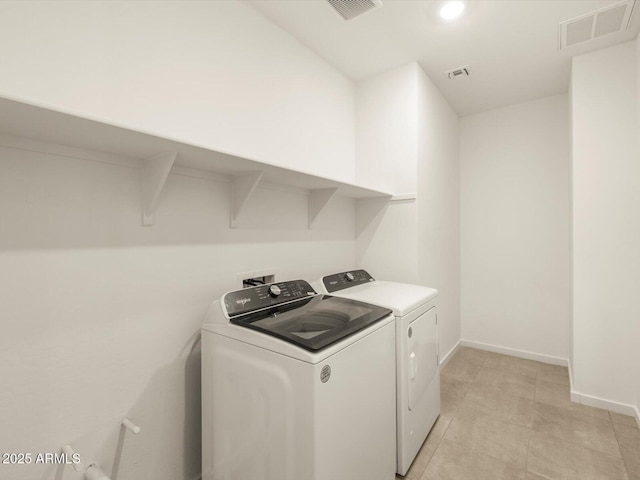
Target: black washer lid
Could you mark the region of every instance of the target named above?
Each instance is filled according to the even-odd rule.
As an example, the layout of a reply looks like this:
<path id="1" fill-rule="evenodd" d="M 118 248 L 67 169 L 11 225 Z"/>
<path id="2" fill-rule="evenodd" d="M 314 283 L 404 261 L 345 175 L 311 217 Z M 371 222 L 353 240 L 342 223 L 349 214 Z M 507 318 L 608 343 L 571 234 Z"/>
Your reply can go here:
<path id="1" fill-rule="evenodd" d="M 391 314 L 391 310 L 358 301 L 325 295 L 315 295 L 315 296 L 284 303 L 235 316 L 230 319 L 231 323 L 270 335 L 310 351 L 315 352 L 334 344 L 376 323 Z"/>

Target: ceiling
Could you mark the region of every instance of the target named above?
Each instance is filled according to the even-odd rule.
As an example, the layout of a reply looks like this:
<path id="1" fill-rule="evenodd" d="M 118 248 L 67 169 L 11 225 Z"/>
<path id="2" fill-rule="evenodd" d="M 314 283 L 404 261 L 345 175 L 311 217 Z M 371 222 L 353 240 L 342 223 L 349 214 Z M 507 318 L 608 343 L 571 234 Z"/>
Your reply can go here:
<path id="1" fill-rule="evenodd" d="M 634 39 L 640 30 L 640 0 L 636 5 L 629 29 L 559 51 L 559 22 L 620 1 L 618 0 L 469 0 L 464 16 L 450 23 L 439 21 L 437 12 L 442 0 L 383 0 L 382 6 L 350 21 L 343 21 L 325 0 L 248 0 L 248 4 L 291 34 L 353 80 L 357 81 L 412 61 L 418 62 L 454 108 L 462 116 L 541 97 L 566 92 L 569 85 L 571 56 Z M 450 81 L 443 72 L 468 64 L 471 76 Z"/>

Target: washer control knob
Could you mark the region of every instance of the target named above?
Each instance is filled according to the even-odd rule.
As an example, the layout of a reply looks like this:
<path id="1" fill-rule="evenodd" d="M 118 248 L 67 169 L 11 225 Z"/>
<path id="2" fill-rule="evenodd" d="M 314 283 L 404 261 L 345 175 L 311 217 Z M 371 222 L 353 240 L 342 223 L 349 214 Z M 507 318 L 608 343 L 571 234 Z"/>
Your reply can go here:
<path id="1" fill-rule="evenodd" d="M 355 280 L 353 273 L 349 272 L 347 272 L 346 275 L 345 275 L 348 282 L 351 282 Z"/>
<path id="2" fill-rule="evenodd" d="M 274 298 L 279 296 L 281 294 L 281 290 L 276 284 L 269 286 L 268 291 L 269 295 Z"/>

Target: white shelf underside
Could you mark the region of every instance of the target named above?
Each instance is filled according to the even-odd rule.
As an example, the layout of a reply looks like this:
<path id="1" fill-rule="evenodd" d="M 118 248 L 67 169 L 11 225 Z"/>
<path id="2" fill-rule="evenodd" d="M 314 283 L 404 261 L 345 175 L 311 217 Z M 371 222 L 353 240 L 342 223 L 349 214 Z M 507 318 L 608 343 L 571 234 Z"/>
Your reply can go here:
<path id="1" fill-rule="evenodd" d="M 227 177 L 234 185 L 230 227 L 234 228 L 249 198 L 260 182 L 289 186 L 309 191 L 309 229 L 335 195 L 359 199 L 382 198 L 392 199 L 391 193 L 277 166 L 271 164 L 226 153 L 207 147 L 161 137 L 61 112 L 6 98 L 0 98 L 0 134 L 23 138 L 56 145 L 98 152 L 138 160 L 142 174 L 142 225 L 152 225 L 156 207 L 167 177 L 172 170 L 197 170 Z"/>

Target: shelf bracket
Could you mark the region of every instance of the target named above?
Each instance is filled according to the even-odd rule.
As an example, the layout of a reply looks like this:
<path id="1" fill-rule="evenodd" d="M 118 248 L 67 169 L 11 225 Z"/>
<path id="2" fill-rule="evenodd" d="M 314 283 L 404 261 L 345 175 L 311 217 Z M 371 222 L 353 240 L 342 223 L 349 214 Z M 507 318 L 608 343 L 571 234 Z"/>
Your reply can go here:
<path id="1" fill-rule="evenodd" d="M 165 152 L 155 156 L 143 160 L 142 177 L 142 193 L 143 203 L 142 222 L 143 226 L 151 226 L 154 222 L 154 216 L 160 195 L 165 184 L 167 178 L 177 156 L 177 152 Z"/>
<path id="2" fill-rule="evenodd" d="M 397 194 L 392 196 L 389 200 L 389 202 L 409 202 L 416 201 L 417 197 L 417 193 L 407 193 L 405 194 Z"/>
<path id="3" fill-rule="evenodd" d="M 385 211 L 390 204 L 392 197 L 391 195 L 380 197 L 360 198 L 356 200 L 356 237 L 358 237 L 366 231 L 375 232 L 376 227 L 381 221 Z"/>
<path id="4" fill-rule="evenodd" d="M 312 228 L 318 217 L 335 195 L 338 189 L 336 188 L 328 188 L 324 189 L 315 189 L 310 191 L 309 202 L 309 229 Z"/>
<path id="5" fill-rule="evenodd" d="M 232 183 L 232 201 L 231 224 L 231 228 L 237 228 L 237 223 L 240 215 L 245 206 L 247 201 L 259 183 L 264 173 L 263 171 L 259 171 L 240 175 L 234 177 Z"/>

